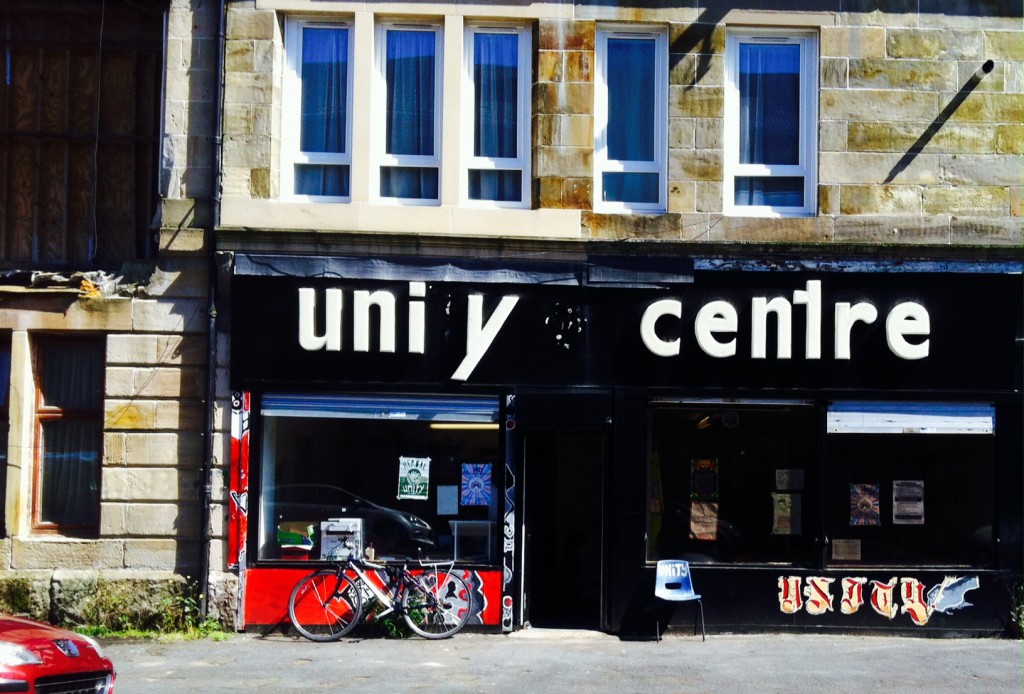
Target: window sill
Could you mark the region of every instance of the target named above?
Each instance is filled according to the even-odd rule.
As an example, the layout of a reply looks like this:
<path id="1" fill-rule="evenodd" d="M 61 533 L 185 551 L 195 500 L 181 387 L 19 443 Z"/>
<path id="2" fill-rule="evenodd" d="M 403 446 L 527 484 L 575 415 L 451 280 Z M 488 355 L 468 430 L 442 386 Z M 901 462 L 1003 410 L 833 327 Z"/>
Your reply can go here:
<path id="1" fill-rule="evenodd" d="M 445 206 L 430 207 L 360 203 L 304 203 L 239 199 L 222 201 L 221 225 L 225 227 L 243 227 L 256 230 L 294 230 L 388 232 L 400 232 L 416 234 L 430 233 L 460 235 L 575 238 L 581 236 L 581 211 L 557 209 L 492 209 Z"/>

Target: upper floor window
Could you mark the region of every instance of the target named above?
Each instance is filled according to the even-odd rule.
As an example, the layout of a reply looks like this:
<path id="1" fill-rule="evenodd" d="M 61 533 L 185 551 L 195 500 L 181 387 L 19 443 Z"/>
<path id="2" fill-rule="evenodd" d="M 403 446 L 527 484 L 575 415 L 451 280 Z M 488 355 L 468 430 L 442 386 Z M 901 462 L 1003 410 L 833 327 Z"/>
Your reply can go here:
<path id="1" fill-rule="evenodd" d="M 602 212 L 662 212 L 666 210 L 667 112 L 667 39 L 665 31 L 616 30 L 612 28 L 601 28 L 597 30 L 595 99 L 594 210 Z"/>
<path id="2" fill-rule="evenodd" d="M 466 147 L 469 154 L 461 182 L 464 198 L 470 201 L 488 203 L 504 207 L 520 207 L 529 204 L 529 158 L 530 136 L 529 122 L 530 52 L 529 35 L 525 29 L 517 27 L 471 26 L 466 31 L 466 71 L 471 81 L 469 115 L 472 128 L 465 127 Z"/>
<path id="3" fill-rule="evenodd" d="M 100 502 L 100 466 L 102 450 L 105 343 L 102 338 L 69 339 L 44 337 L 38 339 L 35 357 L 37 392 L 36 425 L 36 464 L 33 500 L 33 524 L 36 529 L 58 531 L 68 535 L 93 535 L 98 531 Z"/>
<path id="4" fill-rule="evenodd" d="M 724 211 L 728 214 L 762 216 L 811 215 L 816 211 L 817 49 L 815 37 L 809 34 L 759 30 L 728 33 L 726 50 Z"/>
<path id="5" fill-rule="evenodd" d="M 285 195 L 342 201 L 349 201 L 351 169 L 352 49 L 351 27 L 346 24 L 321 24 L 306 22 L 293 22 L 288 25 L 287 35 L 289 67 L 286 77 L 286 104 L 296 104 L 298 108 L 286 113 L 284 156 L 282 171 L 282 190 Z"/>
<path id="6" fill-rule="evenodd" d="M 383 86 L 378 92 L 383 101 L 379 114 L 384 126 L 379 129 L 376 150 L 378 157 L 379 198 L 407 203 L 434 204 L 439 203 L 441 138 L 442 54 L 442 29 L 436 25 L 396 24 L 385 23 L 379 26 L 378 45 L 378 67 Z"/>
<path id="7" fill-rule="evenodd" d="M 165 6 L 162 10 L 158 3 L 96 2 L 89 0 L 71 0 L 59 3 L 8 2 L 0 5 L 0 62 L 3 85 L 0 89 L 0 185 L 3 203 L 0 207 L 0 261 L 37 270 L 54 267 L 118 269 L 127 260 L 149 257 L 155 252 L 153 220 L 160 201 L 158 186 Z"/>

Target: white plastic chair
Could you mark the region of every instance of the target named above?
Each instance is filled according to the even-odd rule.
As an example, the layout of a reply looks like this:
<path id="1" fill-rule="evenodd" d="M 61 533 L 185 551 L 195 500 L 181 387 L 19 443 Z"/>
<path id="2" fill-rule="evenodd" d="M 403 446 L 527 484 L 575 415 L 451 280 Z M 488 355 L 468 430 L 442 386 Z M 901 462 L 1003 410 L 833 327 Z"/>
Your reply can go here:
<path id="1" fill-rule="evenodd" d="M 655 596 L 663 600 L 677 602 L 696 601 L 699 611 L 702 637 L 702 641 L 706 641 L 706 635 L 701 595 L 694 592 L 691 575 L 688 562 L 683 560 L 659 560 L 657 564 L 657 569 L 655 589 Z M 656 623 L 657 636 L 660 641 L 660 623 Z M 696 618 L 693 631 L 696 633 Z"/>

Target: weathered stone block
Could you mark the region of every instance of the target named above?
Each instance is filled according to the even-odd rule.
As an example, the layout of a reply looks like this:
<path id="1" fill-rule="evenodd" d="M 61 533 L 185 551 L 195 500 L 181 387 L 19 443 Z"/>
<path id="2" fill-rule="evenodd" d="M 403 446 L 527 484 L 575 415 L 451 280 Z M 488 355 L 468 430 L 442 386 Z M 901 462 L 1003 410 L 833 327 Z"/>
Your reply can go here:
<path id="1" fill-rule="evenodd" d="M 669 85 L 688 87 L 695 86 L 724 86 L 724 68 L 725 64 L 724 55 L 694 54 L 671 54 L 669 58 Z"/>
<path id="2" fill-rule="evenodd" d="M 724 124 L 722 119 L 716 118 L 700 118 L 695 121 L 694 146 L 699 149 L 712 149 L 719 150 L 723 149 L 723 136 Z"/>
<path id="3" fill-rule="evenodd" d="M 538 113 L 577 114 L 592 114 L 594 92 L 592 83 L 574 83 L 556 82 L 554 83 L 543 83 L 535 85 L 535 100 L 534 105 Z"/>
<path id="4" fill-rule="evenodd" d="M 723 207 L 723 187 L 721 181 L 698 181 L 696 185 L 696 211 L 702 213 L 721 214 Z"/>
<path id="5" fill-rule="evenodd" d="M 225 104 L 268 104 L 273 102 L 273 75 L 269 73 L 251 73 L 236 72 L 225 75 L 224 94 Z"/>
<path id="6" fill-rule="evenodd" d="M 204 306 L 204 302 L 191 299 L 161 300 L 137 299 L 132 302 L 133 329 L 143 332 L 164 332 L 193 333 L 204 331 L 206 326 Z"/>
<path id="7" fill-rule="evenodd" d="M 1024 60 L 1024 32 L 1018 31 L 984 31 L 984 58 L 989 59 L 1019 62 Z"/>
<path id="8" fill-rule="evenodd" d="M 558 50 L 542 50 L 537 52 L 537 67 L 536 82 L 554 82 L 563 80 L 563 65 L 565 52 Z"/>
<path id="9" fill-rule="evenodd" d="M 576 50 L 593 51 L 595 44 L 595 22 L 586 20 L 541 19 L 538 23 L 538 50 Z"/>
<path id="10" fill-rule="evenodd" d="M 855 27 L 843 26 L 835 27 L 825 26 L 821 28 L 820 41 L 820 54 L 824 57 L 846 57 L 855 58 L 884 57 L 886 49 L 886 29 L 879 27 Z"/>
<path id="11" fill-rule="evenodd" d="M 561 201 L 563 209 L 574 209 L 587 210 L 592 209 L 593 199 L 592 178 L 565 178 L 562 183 L 562 194 Z"/>
<path id="12" fill-rule="evenodd" d="M 696 211 L 696 182 L 670 182 L 668 190 L 668 211 L 671 213 L 692 213 Z"/>
<path id="13" fill-rule="evenodd" d="M 593 82 L 593 71 L 594 53 L 585 51 L 567 51 L 564 55 L 564 81 L 571 82 Z"/>
<path id="14" fill-rule="evenodd" d="M 836 185 L 818 185 L 818 214 L 829 216 L 838 214 L 840 209 L 840 186 Z"/>
<path id="15" fill-rule="evenodd" d="M 839 216 L 834 219 L 834 241 L 840 243 L 893 244 L 949 244 L 949 217 L 945 215 L 930 217 L 895 217 L 876 215 L 874 216 Z"/>
<path id="16" fill-rule="evenodd" d="M 104 466 L 144 466 L 153 467 L 166 466 L 198 467 L 202 461 L 203 438 L 202 434 L 188 432 L 184 433 L 172 432 L 160 433 L 108 432 L 104 436 Z"/>
<path id="17" fill-rule="evenodd" d="M 158 574 L 120 571 L 97 575 L 92 572 L 62 570 L 54 571 L 50 592 L 52 600 L 51 615 L 56 623 L 70 626 L 79 625 L 93 625 L 116 629 L 132 628 L 161 630 L 174 628 L 174 620 L 179 619 L 184 605 L 181 598 L 185 591 L 185 579 L 165 571 Z"/>
<path id="18" fill-rule="evenodd" d="M 227 14 L 226 29 L 227 37 L 232 40 L 251 39 L 273 40 L 277 33 L 277 14 L 272 10 L 261 10 L 236 6 L 231 8 Z"/>
<path id="19" fill-rule="evenodd" d="M 831 219 L 827 217 L 776 218 L 772 219 L 758 217 L 754 218 L 729 216 L 721 218 L 715 226 L 722 240 L 736 242 L 820 243 L 830 241 L 832 225 Z"/>
<path id="20" fill-rule="evenodd" d="M 981 92 L 994 92 L 1001 93 L 1006 91 L 1006 77 L 1008 70 L 1007 62 L 997 62 L 990 73 L 986 74 L 978 81 L 974 82 L 974 91 Z M 972 82 L 977 71 L 980 66 L 979 61 L 958 61 L 958 76 L 956 80 L 956 88 L 959 89 Z"/>
<path id="21" fill-rule="evenodd" d="M 634 239 L 663 238 L 679 239 L 681 230 L 680 223 L 680 216 L 676 214 L 642 215 L 601 214 L 589 212 L 584 214 L 582 220 L 583 226 L 592 238 L 613 239 Z"/>
<path id="22" fill-rule="evenodd" d="M 856 88 L 920 90 L 951 90 L 956 88 L 957 62 L 948 60 L 895 60 L 878 58 L 850 59 L 849 64 L 849 87 Z"/>
<path id="23" fill-rule="evenodd" d="M 960 59 L 984 59 L 984 37 L 982 32 L 945 29 L 890 29 L 886 35 L 886 55 L 891 58 Z"/>
<path id="24" fill-rule="evenodd" d="M 225 42 L 225 70 L 228 72 L 255 72 L 255 61 L 254 51 L 256 42 L 251 39 L 242 39 L 240 40 L 229 40 Z"/>
<path id="25" fill-rule="evenodd" d="M 848 146 L 850 151 L 906 152 L 917 146 L 930 153 L 990 153 L 994 151 L 993 132 L 992 127 L 984 126 L 947 124 L 927 138 L 928 125 L 923 123 L 892 123 L 878 122 L 862 123 L 856 122 L 850 124 L 848 130 Z"/>
<path id="26" fill-rule="evenodd" d="M 984 216 L 1006 216 L 1009 212 L 1009 191 L 1006 187 L 986 186 L 958 186 L 954 187 L 932 187 L 924 189 L 924 209 L 926 214 L 942 214 Z"/>
<path id="27" fill-rule="evenodd" d="M 719 150 L 698 150 L 687 151 L 671 158 L 669 164 L 669 180 L 686 181 L 721 181 L 723 177 L 723 152 Z"/>
<path id="28" fill-rule="evenodd" d="M 692 150 L 695 146 L 695 133 L 696 123 L 695 119 L 689 118 L 670 118 L 669 123 L 668 144 L 669 150 Z M 669 155 L 672 156 L 678 156 L 677 152 Z"/>
<path id="29" fill-rule="evenodd" d="M 107 364 L 182 364 L 200 366 L 205 365 L 206 353 L 206 339 L 200 336 L 115 334 L 107 337 Z"/>
<path id="30" fill-rule="evenodd" d="M 950 239 L 952 244 L 965 245 L 999 245 L 1014 246 L 1018 248 L 1024 247 L 1024 228 L 1019 217 L 1007 217 L 1000 219 L 965 217 L 954 217 L 950 222 L 951 232 Z"/>
<path id="31" fill-rule="evenodd" d="M 834 88 L 843 89 L 849 86 L 849 58 L 822 58 L 820 70 L 819 83 L 819 88 Z"/>
<path id="32" fill-rule="evenodd" d="M 573 115 L 561 116 L 562 121 L 561 134 L 561 145 L 571 147 L 592 147 L 594 143 L 594 116 L 589 115 Z"/>
<path id="33" fill-rule="evenodd" d="M 561 198 L 562 186 L 562 179 L 555 177 L 543 177 L 538 179 L 538 197 L 540 208 L 558 209 L 562 208 Z"/>
<path id="34" fill-rule="evenodd" d="M 555 114 L 540 114 L 534 116 L 532 120 L 533 142 L 534 146 L 558 146 L 561 142 L 561 127 L 562 116 Z"/>
<path id="35" fill-rule="evenodd" d="M 536 169 L 539 177 L 544 177 L 577 178 L 591 176 L 593 169 L 593 149 L 578 147 L 537 147 L 536 152 Z"/>
<path id="36" fill-rule="evenodd" d="M 199 471 L 195 469 L 187 470 L 179 470 L 172 468 L 113 467 L 102 470 L 102 491 L 104 501 L 121 501 L 130 503 L 160 501 L 174 501 L 184 498 L 194 498 L 197 492 L 199 481 Z"/>
<path id="37" fill-rule="evenodd" d="M 922 209 L 922 187 L 913 185 L 873 185 L 869 186 L 849 185 L 841 187 L 840 196 L 840 213 L 846 215 L 878 214 L 895 215 L 907 215 L 920 216 Z"/>
<path id="38" fill-rule="evenodd" d="M 195 503 L 179 502 L 175 504 L 160 503 L 140 504 L 128 504 L 125 509 L 126 529 L 128 534 L 133 536 L 170 537 L 198 536 L 199 513 Z"/>
<path id="39" fill-rule="evenodd" d="M 720 87 L 689 87 L 669 86 L 669 115 L 675 117 L 714 118 L 722 117 L 724 110 L 724 90 Z"/>
<path id="40" fill-rule="evenodd" d="M 81 540 L 48 538 L 44 539 L 34 538 L 12 538 L 12 568 L 17 570 L 50 569 L 61 567 L 65 569 L 79 569 L 116 568 L 121 566 L 122 546 L 120 540 Z"/>
<path id="41" fill-rule="evenodd" d="M 25 616 L 34 619 L 46 621 L 49 617 L 50 599 L 50 571 L 19 571 L 15 572 L 5 571 L 0 577 L 0 610 L 3 614 Z"/>
<path id="42" fill-rule="evenodd" d="M 724 25 L 707 23 L 674 23 L 670 25 L 669 44 L 669 52 L 675 54 L 689 54 L 693 53 L 706 54 L 724 54 L 726 41 L 726 30 Z"/>
<path id="43" fill-rule="evenodd" d="M 821 121 L 819 125 L 819 151 L 843 152 L 847 150 L 849 126 L 846 121 Z"/>
<path id="44" fill-rule="evenodd" d="M 918 121 L 931 122 L 940 111 L 937 94 L 929 92 L 874 90 L 846 90 L 824 89 L 820 92 L 819 112 L 822 119 L 827 120 L 872 121 Z"/>
<path id="45" fill-rule="evenodd" d="M 1024 188 L 1020 187 L 1013 187 L 1009 189 L 1010 203 L 1010 212 L 1011 216 L 1018 217 L 1024 216 Z"/>
<path id="46" fill-rule="evenodd" d="M 198 567 L 199 556 L 198 541 L 163 539 L 126 539 L 125 544 L 125 567 L 134 571 L 147 570 L 160 570 L 181 572 L 187 575 L 194 575 Z"/>
<path id="47" fill-rule="evenodd" d="M 950 116 L 950 122 L 973 122 L 1018 124 L 1024 121 L 1024 100 L 1015 94 L 1000 94 L 973 92 L 962 102 Z"/>

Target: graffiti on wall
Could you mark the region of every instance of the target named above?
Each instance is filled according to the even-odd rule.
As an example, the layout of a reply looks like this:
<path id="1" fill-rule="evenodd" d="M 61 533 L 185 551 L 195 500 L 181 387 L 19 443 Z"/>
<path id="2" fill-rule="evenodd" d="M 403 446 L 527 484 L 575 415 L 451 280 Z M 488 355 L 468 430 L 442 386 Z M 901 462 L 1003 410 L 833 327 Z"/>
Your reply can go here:
<path id="1" fill-rule="evenodd" d="M 816 616 L 834 611 L 835 598 L 839 597 L 839 611 L 845 615 L 856 614 L 866 603 L 876 613 L 890 620 L 905 614 L 917 626 L 925 626 L 934 613 L 949 614 L 972 605 L 966 599 L 966 593 L 979 587 L 978 576 L 958 577 L 949 575 L 926 592 L 926 586 L 917 579 L 906 577 L 900 578 L 894 577 L 887 581 L 871 580 L 865 577 L 843 577 L 836 586 L 836 578 L 815 576 L 805 578 L 798 576 L 780 576 L 778 580 L 780 610 L 785 614 L 794 614 L 802 610 Z"/>
<path id="2" fill-rule="evenodd" d="M 501 609 L 501 622 L 503 632 L 511 632 L 513 627 L 513 611 L 514 601 L 512 596 L 515 538 L 515 476 L 512 462 L 515 458 L 513 449 L 515 436 L 506 436 L 505 472 L 506 476 L 505 497 L 505 509 L 503 527 L 503 576 Z M 516 423 L 515 414 L 516 396 L 510 393 L 506 398 L 506 430 L 514 431 Z"/>
<path id="3" fill-rule="evenodd" d="M 229 487 L 230 502 L 229 507 L 228 558 L 229 567 L 239 569 L 236 622 L 239 627 L 244 625 L 243 613 L 246 571 L 246 540 L 248 529 L 248 496 L 250 408 L 250 392 L 234 392 L 232 396 L 231 439 L 231 453 Z"/>

